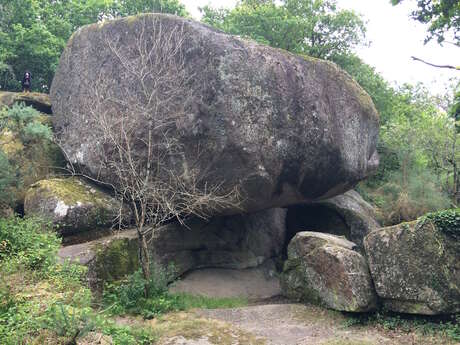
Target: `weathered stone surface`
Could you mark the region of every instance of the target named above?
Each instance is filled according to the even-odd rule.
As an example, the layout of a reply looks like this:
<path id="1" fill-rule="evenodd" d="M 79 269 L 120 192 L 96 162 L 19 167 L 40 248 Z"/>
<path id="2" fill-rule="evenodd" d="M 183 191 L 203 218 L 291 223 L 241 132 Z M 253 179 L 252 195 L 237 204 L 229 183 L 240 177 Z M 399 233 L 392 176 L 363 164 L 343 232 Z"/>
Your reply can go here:
<path id="1" fill-rule="evenodd" d="M 38 93 L 26 93 L 4 92 L 0 92 L 0 109 L 4 106 L 10 107 L 14 104 L 20 103 L 24 103 L 28 106 L 31 106 L 37 110 L 43 113 L 47 114 L 51 114 L 51 102 L 48 94 Z"/>
<path id="2" fill-rule="evenodd" d="M 121 207 L 120 202 L 98 188 L 79 178 L 56 178 L 40 181 L 31 186 L 27 193 L 25 198 L 24 209 L 26 215 L 37 215 L 49 220 L 58 226 L 58 231 L 63 235 L 69 235 L 99 228 L 109 227 L 116 223 L 119 212 Z M 129 209 L 123 208 L 125 221 L 130 220 L 130 214 Z"/>
<path id="3" fill-rule="evenodd" d="M 225 34 L 195 21 L 167 15 L 151 14 L 122 19 L 83 27 L 73 35 L 62 56 L 51 89 L 55 127 L 71 162 L 77 163 L 87 172 L 116 184 L 116 177 L 106 169 L 100 170 L 101 152 L 111 152 L 110 144 L 103 141 L 92 123 L 93 119 L 85 109 L 95 100 L 95 91 L 102 75 L 114 99 L 124 99 L 127 89 L 138 88 L 140 83 L 130 83 L 117 57 L 107 44 L 108 37 L 122 43 L 123 50 L 135 54 L 132 48 L 143 23 L 147 22 L 147 33 L 155 25 L 161 25 L 164 33 L 182 29 L 186 37 L 183 51 L 189 84 L 186 93 L 171 101 L 182 102 L 193 91 L 192 99 L 186 103 L 188 116 L 172 126 L 167 134 L 184 146 L 184 156 L 174 158 L 171 168 L 180 173 L 184 167 L 195 167 L 198 176 L 210 175 L 207 182 L 211 185 L 224 182 L 223 187 L 230 190 L 238 185 L 245 196 L 243 210 L 252 211 L 329 198 L 347 191 L 375 170 L 378 163 L 376 144 L 378 133 L 378 115 L 370 98 L 349 75 L 330 62 L 300 56 Z M 136 132 L 141 139 L 147 136 L 147 123 L 139 123 Z M 118 115 L 116 103 L 110 115 L 115 121 Z M 147 150 L 141 150 L 134 155 L 139 158 L 147 155 Z M 145 34 L 147 47 L 152 35 Z M 132 55 L 129 61 L 136 61 L 137 56 Z M 235 209 L 223 211 L 238 213 Z"/>
<path id="4" fill-rule="evenodd" d="M 174 223 L 166 225 L 155 231 L 152 244 L 156 261 L 164 266 L 173 262 L 179 274 L 198 268 L 213 267 L 241 269 L 258 266 L 268 259 L 280 256 L 285 242 L 285 224 L 286 210 L 277 208 L 261 211 L 251 214 L 217 217 L 213 218 L 209 221 L 194 219 L 187 224 L 188 229 Z"/>
<path id="5" fill-rule="evenodd" d="M 299 232 L 288 245 L 288 258 L 285 264 L 281 281 L 283 293 L 290 298 L 317 303 L 332 309 L 341 311 L 358 312 L 369 311 L 375 309 L 377 300 L 367 264 L 363 256 L 353 250 L 356 245 L 342 237 L 314 232 Z"/>
<path id="6" fill-rule="evenodd" d="M 186 272 L 199 268 L 223 268 L 242 269 L 260 266 L 281 255 L 284 243 L 285 225 L 285 217 L 286 211 L 282 209 L 272 209 L 258 212 L 254 214 L 216 217 L 207 222 L 200 220 L 193 220 L 187 223 L 188 229 L 177 224 L 168 224 L 156 230 L 152 239 L 149 243 L 152 256 L 156 264 L 166 267 L 173 263 L 175 270 L 175 275 L 179 276 Z M 85 243 L 73 245 L 62 248 L 59 254 L 60 258 L 69 258 L 89 267 L 89 275 L 90 285 L 100 287 L 102 281 L 113 281 L 133 272 L 139 267 L 138 258 L 138 246 L 136 230 L 127 230 L 118 234 Z"/>
<path id="7" fill-rule="evenodd" d="M 335 235 L 344 236 L 349 240 L 357 244 L 362 251 L 362 243 L 365 236 L 370 232 L 380 227 L 376 219 L 375 211 L 372 206 L 368 203 L 355 191 L 352 190 L 345 193 L 329 199 L 308 204 L 301 204 L 292 206 L 288 208 L 287 224 L 288 230 L 288 239 L 294 237 L 297 232 L 304 231 L 310 231 L 330 233 Z"/>
<path id="8" fill-rule="evenodd" d="M 423 217 L 418 220 L 410 223 L 404 223 L 372 232 L 363 240 L 371 272 L 377 293 L 382 300 L 385 307 L 392 311 L 416 314 L 425 314 L 429 315 L 460 312 L 460 238 L 443 231 L 442 226 L 433 220 Z M 457 228 L 460 229 L 460 211 L 457 211 Z"/>

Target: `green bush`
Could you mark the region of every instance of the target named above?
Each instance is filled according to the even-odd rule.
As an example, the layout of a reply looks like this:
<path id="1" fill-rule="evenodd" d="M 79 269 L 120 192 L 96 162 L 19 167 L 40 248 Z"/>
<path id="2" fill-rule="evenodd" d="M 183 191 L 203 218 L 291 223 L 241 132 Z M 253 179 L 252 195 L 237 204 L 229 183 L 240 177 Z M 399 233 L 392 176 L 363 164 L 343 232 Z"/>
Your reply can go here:
<path id="1" fill-rule="evenodd" d="M 57 252 L 60 246 L 60 240 L 53 231 L 52 227 L 48 223 L 36 218 L 30 218 L 22 219 L 18 217 L 14 217 L 7 219 L 0 219 L 0 262 L 11 264 L 16 263 L 24 265 L 27 268 L 36 270 L 48 267 L 55 262 Z"/>
<path id="2" fill-rule="evenodd" d="M 103 297 L 104 303 L 111 307 L 112 312 L 116 314 L 129 312 L 130 313 L 142 314 L 144 317 L 149 318 L 176 309 L 173 302 L 169 297 L 168 292 L 168 282 L 173 280 L 174 274 L 174 269 L 171 265 L 168 270 L 152 264 L 151 271 L 151 278 L 148 282 L 144 278 L 141 269 L 129 276 L 126 281 L 116 284 L 107 284 L 104 290 Z M 149 296 L 145 296 L 145 287 L 149 292 Z"/>

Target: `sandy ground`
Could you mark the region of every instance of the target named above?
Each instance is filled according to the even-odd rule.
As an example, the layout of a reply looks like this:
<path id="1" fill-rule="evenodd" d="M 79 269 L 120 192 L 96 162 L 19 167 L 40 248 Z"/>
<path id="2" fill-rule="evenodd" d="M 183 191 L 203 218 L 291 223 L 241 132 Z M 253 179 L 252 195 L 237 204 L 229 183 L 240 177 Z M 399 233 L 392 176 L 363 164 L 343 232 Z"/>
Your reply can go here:
<path id="1" fill-rule="evenodd" d="M 224 269 L 203 269 L 194 271 L 179 280 L 170 290 L 172 292 L 184 292 L 195 295 L 202 295 L 210 297 L 243 297 L 252 300 L 268 299 L 278 295 L 281 293 L 279 281 L 269 270 L 260 268 L 253 268 L 244 270 Z"/>

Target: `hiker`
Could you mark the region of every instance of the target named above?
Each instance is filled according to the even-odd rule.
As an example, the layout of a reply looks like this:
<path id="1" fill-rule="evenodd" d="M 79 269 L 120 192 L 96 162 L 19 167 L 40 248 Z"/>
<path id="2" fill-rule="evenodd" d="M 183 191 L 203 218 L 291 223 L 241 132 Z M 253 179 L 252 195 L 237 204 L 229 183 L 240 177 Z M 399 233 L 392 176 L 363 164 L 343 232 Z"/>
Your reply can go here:
<path id="1" fill-rule="evenodd" d="M 31 82 L 31 73 L 27 71 L 26 71 L 23 78 L 22 83 L 22 91 L 25 92 L 30 92 Z"/>

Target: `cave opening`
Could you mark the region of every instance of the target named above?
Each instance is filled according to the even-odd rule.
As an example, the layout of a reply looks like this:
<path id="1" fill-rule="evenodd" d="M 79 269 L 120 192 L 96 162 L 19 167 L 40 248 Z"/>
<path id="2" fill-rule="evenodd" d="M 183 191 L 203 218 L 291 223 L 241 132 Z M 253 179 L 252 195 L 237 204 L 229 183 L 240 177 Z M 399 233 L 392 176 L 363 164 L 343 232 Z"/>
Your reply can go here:
<path id="1" fill-rule="evenodd" d="M 300 204 L 288 207 L 286 222 L 286 231 L 285 254 L 287 249 L 288 244 L 297 233 L 303 231 L 310 231 L 326 233 L 340 236 L 344 236 L 349 240 L 351 237 L 351 230 L 344 218 L 341 214 L 332 208 L 319 204 Z"/>

